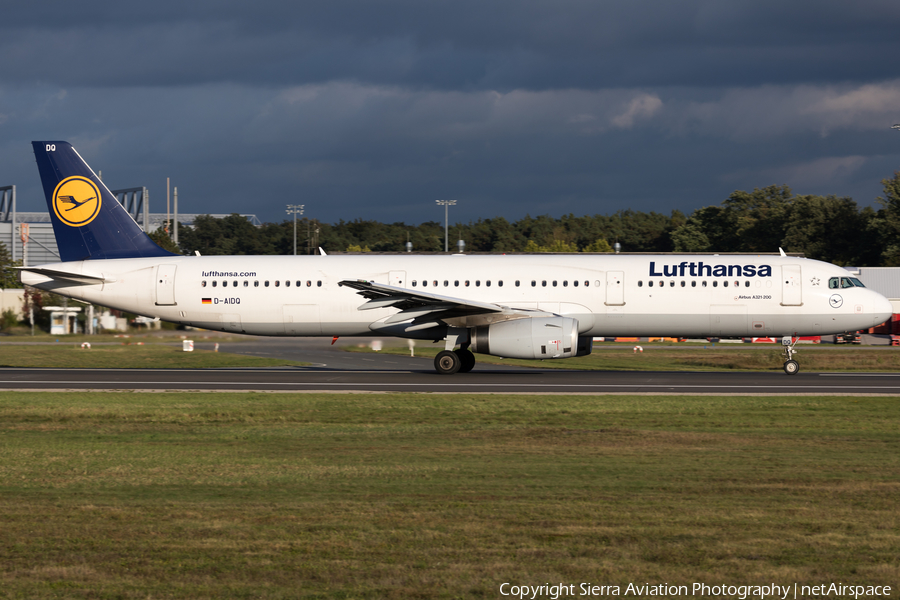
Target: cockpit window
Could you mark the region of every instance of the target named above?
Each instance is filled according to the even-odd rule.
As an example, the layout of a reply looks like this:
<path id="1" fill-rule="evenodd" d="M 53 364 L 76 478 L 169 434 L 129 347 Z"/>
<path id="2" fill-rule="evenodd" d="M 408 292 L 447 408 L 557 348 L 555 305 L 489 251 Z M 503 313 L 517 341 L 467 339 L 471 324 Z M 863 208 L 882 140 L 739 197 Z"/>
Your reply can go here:
<path id="1" fill-rule="evenodd" d="M 829 289 L 835 289 L 857 287 L 865 288 L 865 286 L 858 278 L 850 277 L 833 277 L 829 279 Z"/>

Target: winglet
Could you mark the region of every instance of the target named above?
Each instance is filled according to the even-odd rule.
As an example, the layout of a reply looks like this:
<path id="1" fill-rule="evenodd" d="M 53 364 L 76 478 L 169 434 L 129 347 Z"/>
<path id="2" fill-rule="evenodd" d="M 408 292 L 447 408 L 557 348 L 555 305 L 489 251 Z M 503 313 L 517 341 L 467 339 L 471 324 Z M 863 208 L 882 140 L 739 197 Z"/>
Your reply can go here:
<path id="1" fill-rule="evenodd" d="M 780 246 L 779 249 L 780 255 L 781 257 L 785 257 L 787 256 L 783 249 Z"/>

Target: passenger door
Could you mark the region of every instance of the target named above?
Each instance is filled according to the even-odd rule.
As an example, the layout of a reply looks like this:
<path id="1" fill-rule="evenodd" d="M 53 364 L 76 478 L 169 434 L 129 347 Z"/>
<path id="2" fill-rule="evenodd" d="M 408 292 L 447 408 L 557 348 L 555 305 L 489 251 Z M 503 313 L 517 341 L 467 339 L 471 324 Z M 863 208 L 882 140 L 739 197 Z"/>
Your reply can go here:
<path id="1" fill-rule="evenodd" d="M 174 292 L 176 265 L 168 264 L 163 264 L 157 266 L 156 281 L 156 305 L 176 305 Z"/>
<path id="2" fill-rule="evenodd" d="M 802 290 L 801 265 L 784 265 L 781 267 L 782 275 L 781 285 L 782 289 L 782 300 L 781 304 L 784 306 L 799 306 L 803 304 L 802 299 Z"/>

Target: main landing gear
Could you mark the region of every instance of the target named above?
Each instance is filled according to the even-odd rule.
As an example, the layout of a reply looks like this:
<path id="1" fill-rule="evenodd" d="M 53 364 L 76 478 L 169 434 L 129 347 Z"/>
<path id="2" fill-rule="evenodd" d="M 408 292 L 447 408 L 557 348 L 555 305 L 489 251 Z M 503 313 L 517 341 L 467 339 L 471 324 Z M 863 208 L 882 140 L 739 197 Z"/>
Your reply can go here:
<path id="1" fill-rule="evenodd" d="M 459 328 L 450 328 L 445 339 L 445 349 L 437 354 L 434 362 L 435 370 L 440 374 L 448 375 L 458 373 L 466 373 L 472 370 L 476 363 L 475 355 L 468 348 L 469 343 L 467 330 Z M 455 351 L 451 349 L 459 342 L 462 342 L 461 347 Z"/>
<path id="2" fill-rule="evenodd" d="M 791 375 L 795 374 L 799 372 L 799 363 L 793 359 L 793 356 L 797 351 L 793 349 L 796 342 L 791 336 L 784 336 L 782 339 L 784 362 L 783 368 L 786 374 Z"/>
<path id="3" fill-rule="evenodd" d="M 437 372 L 441 374 L 467 373 L 473 369 L 476 363 L 475 355 L 470 350 L 463 348 L 453 351 L 445 350 L 440 352 L 435 358 L 434 364 Z"/>

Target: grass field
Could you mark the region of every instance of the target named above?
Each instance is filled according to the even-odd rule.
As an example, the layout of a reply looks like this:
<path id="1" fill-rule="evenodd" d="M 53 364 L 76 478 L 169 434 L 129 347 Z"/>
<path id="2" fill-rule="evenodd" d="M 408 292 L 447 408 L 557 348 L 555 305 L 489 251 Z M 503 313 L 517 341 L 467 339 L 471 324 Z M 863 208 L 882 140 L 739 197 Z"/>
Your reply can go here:
<path id="1" fill-rule="evenodd" d="M 0 345 L 0 367 L 88 368 L 206 368 L 296 366 L 303 364 L 293 361 L 272 358 L 248 356 L 196 349 L 192 352 L 183 352 L 181 345 L 148 344 L 144 345 L 125 344 L 101 345 L 94 343 L 90 349 L 82 349 L 79 344 L 69 343 L 42 345 Z"/>
<path id="2" fill-rule="evenodd" d="M 494 364 L 511 364 L 530 367 L 592 370 L 699 371 L 741 370 L 750 371 L 780 370 L 784 362 L 780 346 L 751 346 L 724 344 L 705 346 L 693 344 L 676 347 L 642 343 L 643 352 L 633 352 L 634 344 L 597 345 L 591 355 L 567 359 L 542 361 L 505 359 L 479 354 L 475 356 L 479 363 Z M 881 347 L 845 347 L 797 345 L 795 359 L 800 362 L 802 371 L 900 371 L 900 349 Z M 415 349 L 415 356 L 433 357 L 444 347 L 439 344 L 420 343 Z M 387 346 L 380 352 L 410 356 L 409 347 Z M 347 346 L 345 350 L 353 352 L 374 352 L 368 347 Z"/>
<path id="3" fill-rule="evenodd" d="M 499 598 L 499 584 L 596 583 L 728 584 L 830 582 L 895 585 L 900 579 L 900 405 L 896 398 L 834 397 L 543 396 L 400 394 L 0 393 L 0 598 Z"/>

